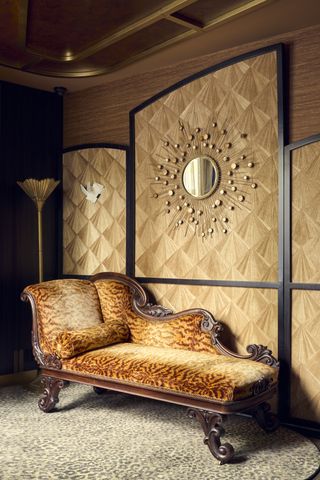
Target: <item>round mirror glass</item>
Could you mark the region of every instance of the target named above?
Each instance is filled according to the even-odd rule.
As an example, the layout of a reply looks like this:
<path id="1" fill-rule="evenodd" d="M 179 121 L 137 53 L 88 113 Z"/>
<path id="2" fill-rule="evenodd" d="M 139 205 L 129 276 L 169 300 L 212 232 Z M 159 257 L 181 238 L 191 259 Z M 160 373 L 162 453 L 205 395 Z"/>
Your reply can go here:
<path id="1" fill-rule="evenodd" d="M 182 175 L 183 185 L 186 191 L 191 195 L 197 198 L 203 198 L 209 196 L 215 189 L 217 185 L 219 177 L 218 176 L 218 172 L 214 160 L 207 156 L 200 156 L 193 159 L 186 165 Z"/>

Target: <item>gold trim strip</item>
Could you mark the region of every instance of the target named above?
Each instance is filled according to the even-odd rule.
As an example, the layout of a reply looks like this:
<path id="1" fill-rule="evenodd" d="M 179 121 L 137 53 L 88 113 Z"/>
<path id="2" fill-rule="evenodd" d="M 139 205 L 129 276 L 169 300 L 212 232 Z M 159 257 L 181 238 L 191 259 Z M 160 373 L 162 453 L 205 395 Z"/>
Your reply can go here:
<path id="1" fill-rule="evenodd" d="M 174 12 L 196 2 L 198 0 L 175 0 L 166 6 L 161 8 L 155 12 L 117 31 L 112 35 L 105 38 L 79 53 L 73 55 L 71 54 L 60 56 L 55 56 L 47 55 L 42 52 L 38 52 L 28 47 L 27 48 L 28 51 L 47 60 L 66 62 L 82 59 L 92 55 L 113 44 L 154 23 L 160 20 Z"/>

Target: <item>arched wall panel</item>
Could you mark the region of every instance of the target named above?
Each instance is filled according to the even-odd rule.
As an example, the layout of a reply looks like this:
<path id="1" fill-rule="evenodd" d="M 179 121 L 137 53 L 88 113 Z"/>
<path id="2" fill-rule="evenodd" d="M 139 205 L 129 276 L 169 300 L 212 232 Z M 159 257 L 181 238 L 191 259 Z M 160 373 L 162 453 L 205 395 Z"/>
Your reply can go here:
<path id="1" fill-rule="evenodd" d="M 63 153 L 63 275 L 91 275 L 103 271 L 126 272 L 126 149 L 99 147 L 81 148 Z M 81 185 L 85 186 L 97 183 L 105 187 L 95 203 L 87 199 L 80 187 Z"/>
<path id="2" fill-rule="evenodd" d="M 135 113 L 136 218 L 136 252 L 135 274 L 139 277 L 209 279 L 233 281 L 278 282 L 278 233 L 279 115 L 278 104 L 279 88 L 277 51 L 267 51 L 208 73 L 164 95 Z M 218 163 L 221 172 L 220 187 L 210 197 L 200 200 L 194 200 L 184 192 L 182 181 L 183 162 L 199 155 L 208 155 Z M 195 210 L 194 220 L 189 225 L 190 217 L 187 210 L 186 202 Z M 231 177 L 238 191 L 233 193 L 228 181 Z M 237 169 L 228 177 L 232 163 L 237 163 Z M 202 137 L 209 133 L 209 142 L 202 142 Z M 175 228 L 180 219 L 183 223 L 182 228 Z M 238 200 L 240 195 L 246 199 L 242 204 Z M 201 212 L 202 217 L 197 217 L 197 211 Z M 186 152 L 186 158 L 178 157 Z M 227 154 L 230 160 L 223 162 Z M 166 164 L 166 156 L 172 158 Z M 193 227 L 199 220 L 199 228 Z M 217 209 L 215 202 L 221 202 Z M 168 185 L 163 185 L 168 177 Z M 235 206 L 231 212 L 229 206 Z M 223 223 L 225 216 L 228 223 Z"/>

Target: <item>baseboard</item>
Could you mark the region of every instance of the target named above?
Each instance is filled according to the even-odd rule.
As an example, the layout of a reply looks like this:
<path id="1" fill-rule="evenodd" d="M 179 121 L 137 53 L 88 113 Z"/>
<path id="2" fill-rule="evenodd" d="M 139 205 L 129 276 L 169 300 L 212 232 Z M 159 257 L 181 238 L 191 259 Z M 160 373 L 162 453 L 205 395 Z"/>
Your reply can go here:
<path id="1" fill-rule="evenodd" d="M 281 422 L 281 425 L 291 428 L 296 431 L 304 435 L 305 436 L 315 438 L 320 438 L 320 430 L 319 426 L 313 425 L 312 425 L 311 421 L 309 425 L 308 422 L 304 423 L 304 422 L 300 420 L 300 422 L 299 422 L 295 420 L 291 420 L 293 421 L 285 421 Z"/>
<path id="2" fill-rule="evenodd" d="M 14 385 L 23 385 L 33 381 L 37 376 L 39 371 L 35 370 L 30 370 L 28 371 L 20 372 L 12 374 L 2 375 L 0 375 L 0 387 Z"/>

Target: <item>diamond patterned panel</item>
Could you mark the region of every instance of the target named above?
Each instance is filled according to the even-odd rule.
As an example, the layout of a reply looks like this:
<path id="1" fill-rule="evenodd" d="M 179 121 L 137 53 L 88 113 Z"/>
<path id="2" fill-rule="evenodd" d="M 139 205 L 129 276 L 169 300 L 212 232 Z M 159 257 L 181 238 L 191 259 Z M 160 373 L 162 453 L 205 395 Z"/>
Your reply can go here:
<path id="1" fill-rule="evenodd" d="M 135 141 L 136 163 L 136 275 L 142 277 L 155 277 L 260 281 L 277 281 L 278 271 L 278 131 L 276 54 L 272 52 L 243 61 L 196 80 L 163 97 L 136 114 L 136 136 Z M 155 178 L 164 140 L 179 144 L 186 141 L 185 132 L 179 129 L 179 120 L 190 132 L 199 127 L 203 133 L 216 121 L 219 128 L 225 128 L 230 132 L 233 149 L 238 158 L 245 152 L 247 162 L 253 162 L 252 179 L 259 187 L 245 191 L 246 201 L 241 205 L 236 206 L 232 212 L 228 211 L 228 233 L 217 232 L 205 238 L 189 225 L 183 229 L 173 228 L 180 215 L 174 213 L 177 203 L 171 210 L 170 215 L 166 214 L 167 191 L 159 192 Z M 198 203 L 206 216 L 212 206 L 214 195 Z M 210 154 L 206 147 L 200 147 L 199 154 Z M 246 139 L 238 140 L 241 132 L 246 134 Z M 225 206 L 219 209 L 223 218 Z M 180 195 L 184 189 L 180 184 Z"/>
<path id="2" fill-rule="evenodd" d="M 295 417 L 318 422 L 320 418 L 320 291 L 309 291 L 295 290 L 292 293 L 292 362 L 291 407 L 291 414 Z"/>
<path id="3" fill-rule="evenodd" d="M 301 282 L 316 283 L 320 282 L 320 171 L 320 142 L 315 142 L 292 151 L 292 242 L 292 280 L 295 282 Z"/>
<path id="4" fill-rule="evenodd" d="M 107 148 L 89 148 L 65 153 L 63 157 L 63 274 L 89 275 L 104 271 L 112 271 L 125 273 L 126 200 L 126 152 L 123 150 Z M 88 201 L 80 189 L 80 185 L 94 182 L 102 184 L 105 188 L 95 204 Z"/>
<path id="5" fill-rule="evenodd" d="M 272 289 L 256 289 L 208 286 L 155 284 L 148 284 L 143 285 L 152 292 L 157 302 L 177 312 L 187 309 L 199 307 L 209 310 L 217 320 L 223 322 L 226 332 L 226 344 L 242 353 L 246 353 L 246 346 L 251 343 L 256 343 L 266 345 L 277 355 L 277 344 L 278 306 L 277 291 Z M 230 344 L 230 339 L 235 342 Z"/>

